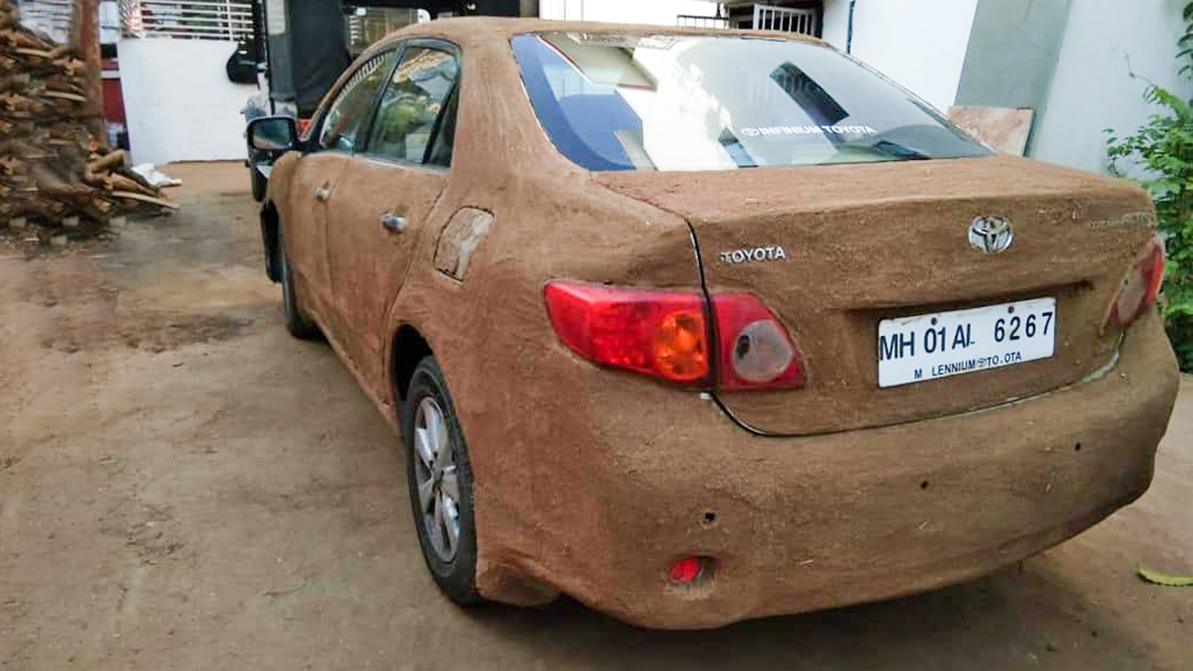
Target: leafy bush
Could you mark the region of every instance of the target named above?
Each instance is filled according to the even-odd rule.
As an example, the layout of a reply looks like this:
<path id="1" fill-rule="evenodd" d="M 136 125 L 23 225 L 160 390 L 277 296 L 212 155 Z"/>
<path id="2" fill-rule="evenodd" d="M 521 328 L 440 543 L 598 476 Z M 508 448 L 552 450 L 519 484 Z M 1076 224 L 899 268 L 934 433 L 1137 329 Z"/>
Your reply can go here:
<path id="1" fill-rule="evenodd" d="M 1183 370 L 1193 373 L 1193 100 L 1187 101 L 1166 89 L 1151 82 L 1145 92 L 1145 100 L 1162 108 L 1145 125 L 1132 135 L 1120 138 L 1108 128 L 1108 151 L 1111 171 L 1121 176 L 1120 161 L 1145 168 L 1147 177 L 1136 181 L 1149 191 L 1155 203 L 1160 231 L 1165 240 L 1168 262 L 1160 303 L 1167 330 Z M 1184 62 L 1178 73 L 1193 80 L 1193 1 L 1184 7 L 1185 33 L 1179 41 L 1178 62 Z"/>

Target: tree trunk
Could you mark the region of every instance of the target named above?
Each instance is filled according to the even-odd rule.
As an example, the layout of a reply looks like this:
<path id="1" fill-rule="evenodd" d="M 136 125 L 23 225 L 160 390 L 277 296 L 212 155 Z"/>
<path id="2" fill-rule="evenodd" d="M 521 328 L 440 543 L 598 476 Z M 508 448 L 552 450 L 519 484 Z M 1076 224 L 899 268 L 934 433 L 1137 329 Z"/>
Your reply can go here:
<path id="1" fill-rule="evenodd" d="M 107 151 L 107 135 L 103 111 L 102 68 L 99 39 L 98 8 L 99 0 L 74 0 L 71 35 L 74 47 L 84 64 L 82 75 L 84 93 L 87 100 L 84 106 L 85 123 L 88 130 L 98 142 L 101 151 Z"/>

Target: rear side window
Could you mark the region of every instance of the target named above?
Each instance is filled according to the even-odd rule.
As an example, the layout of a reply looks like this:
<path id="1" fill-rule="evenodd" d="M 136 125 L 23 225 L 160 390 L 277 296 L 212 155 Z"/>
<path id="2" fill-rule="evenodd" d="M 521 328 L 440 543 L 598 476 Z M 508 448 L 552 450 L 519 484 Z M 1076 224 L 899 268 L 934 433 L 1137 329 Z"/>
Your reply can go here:
<path id="1" fill-rule="evenodd" d="M 564 156 L 590 170 L 719 170 L 767 166 L 786 166 L 985 156 L 991 153 L 908 92 L 828 46 L 799 40 L 704 35 L 636 35 L 576 32 L 515 35 L 511 43 L 528 94 L 543 128 Z"/>
<path id="2" fill-rule="evenodd" d="M 419 46 L 406 49 L 381 98 L 367 148 L 368 154 L 406 162 L 450 165 L 451 142 L 454 137 L 455 115 L 454 95 L 459 77 L 459 66 L 455 55 L 445 50 Z"/>
<path id="3" fill-rule="evenodd" d="M 396 54 L 393 50 L 378 55 L 361 65 L 344 86 L 325 114 L 318 140 L 319 146 L 324 149 L 333 149 L 350 152 L 355 151 L 363 139 L 363 134 L 378 91 L 385 78 L 392 68 L 396 59 Z"/>

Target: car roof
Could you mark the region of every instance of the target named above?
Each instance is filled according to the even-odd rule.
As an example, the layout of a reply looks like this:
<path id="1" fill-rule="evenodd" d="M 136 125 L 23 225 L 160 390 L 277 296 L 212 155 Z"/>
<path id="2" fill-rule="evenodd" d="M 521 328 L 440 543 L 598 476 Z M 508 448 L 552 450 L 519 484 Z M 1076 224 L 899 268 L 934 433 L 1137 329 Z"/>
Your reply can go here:
<path id="1" fill-rule="evenodd" d="M 635 35 L 747 36 L 760 38 L 800 40 L 818 44 L 827 44 L 818 38 L 790 32 L 677 27 L 670 26 L 579 21 L 561 21 L 527 18 L 483 17 L 461 17 L 435 20 L 427 23 L 410 25 L 388 35 L 373 46 L 370 51 L 381 48 L 400 40 L 422 37 L 435 37 L 447 39 L 464 47 L 486 43 L 503 42 L 518 34 L 541 32 L 595 33 Z"/>

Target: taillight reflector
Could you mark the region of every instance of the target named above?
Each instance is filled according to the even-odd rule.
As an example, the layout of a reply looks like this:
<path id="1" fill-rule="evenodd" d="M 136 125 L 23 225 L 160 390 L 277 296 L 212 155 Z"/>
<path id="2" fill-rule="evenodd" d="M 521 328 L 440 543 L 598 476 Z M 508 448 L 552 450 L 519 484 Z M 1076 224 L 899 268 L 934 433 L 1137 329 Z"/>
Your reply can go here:
<path id="1" fill-rule="evenodd" d="M 1113 329 L 1125 329 L 1155 303 L 1164 279 L 1165 255 L 1163 240 L 1156 234 L 1144 247 L 1124 279 L 1120 290 L 1110 308 L 1104 323 L 1104 330 Z"/>
<path id="2" fill-rule="evenodd" d="M 760 299 L 750 294 L 719 294 L 712 297 L 719 341 L 719 363 L 720 387 L 724 389 L 770 389 L 803 387 L 805 380 L 803 366 L 795 346 L 785 328 Z"/>
<path id="3" fill-rule="evenodd" d="M 711 558 L 695 556 L 681 558 L 672 563 L 668 569 L 668 577 L 670 581 L 679 585 L 691 585 L 704 576 L 707 566 L 710 570 L 713 563 Z"/>

